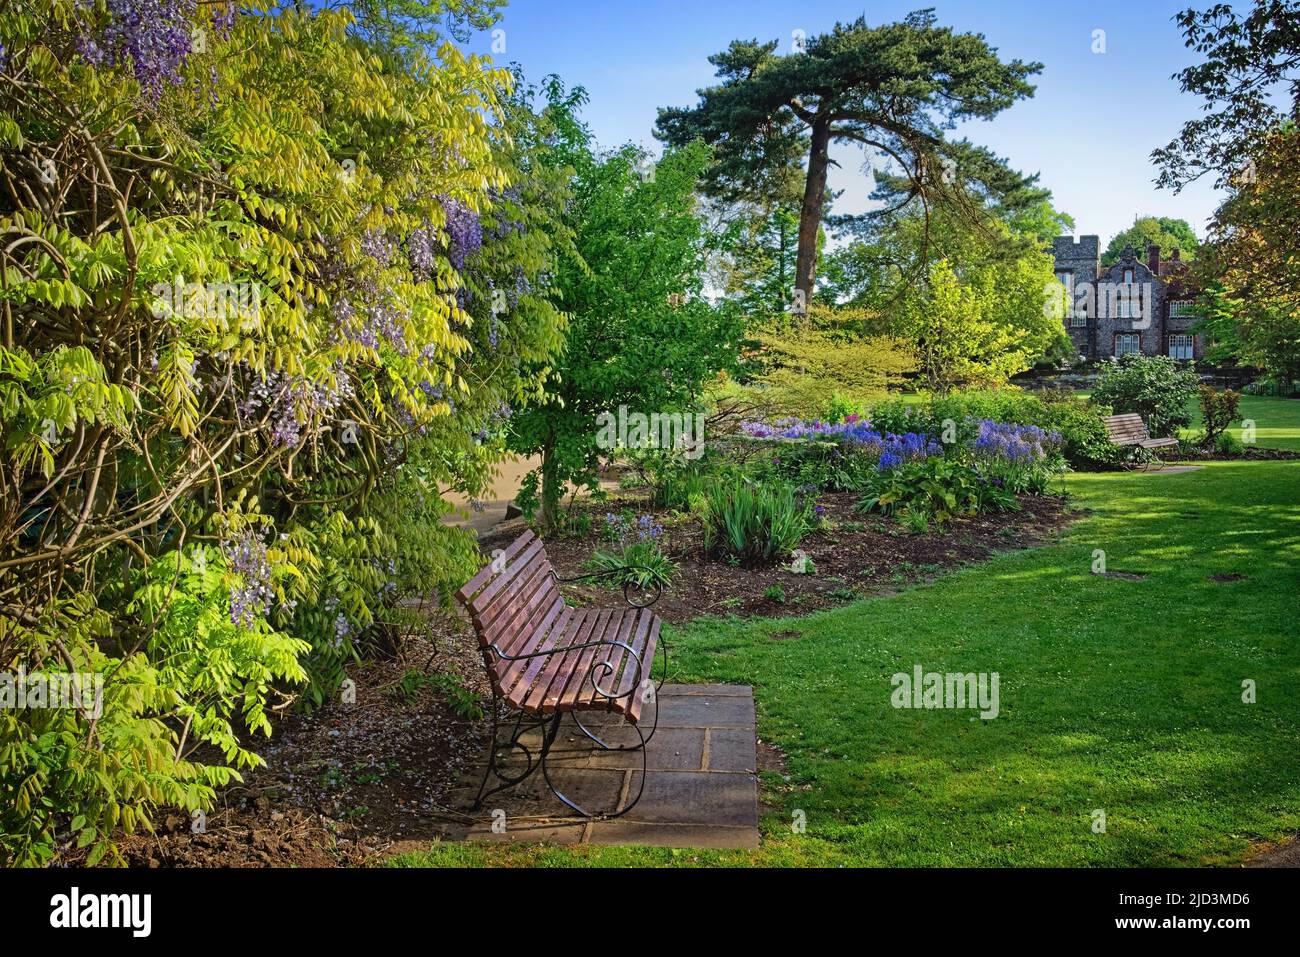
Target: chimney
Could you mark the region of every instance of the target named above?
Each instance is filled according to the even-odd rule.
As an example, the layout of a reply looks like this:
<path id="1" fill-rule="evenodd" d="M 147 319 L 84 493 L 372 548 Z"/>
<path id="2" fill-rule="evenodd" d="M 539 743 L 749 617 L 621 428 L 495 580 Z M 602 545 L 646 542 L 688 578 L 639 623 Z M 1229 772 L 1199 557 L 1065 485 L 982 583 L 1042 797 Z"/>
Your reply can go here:
<path id="1" fill-rule="evenodd" d="M 1159 276 L 1160 251 L 1160 247 L 1153 244 L 1148 246 L 1148 260 L 1147 264 L 1150 271 L 1153 275 Z"/>
<path id="2" fill-rule="evenodd" d="M 1180 254 L 1180 249 L 1174 248 L 1171 254 L 1172 262 L 1177 263 L 1181 263 Z"/>

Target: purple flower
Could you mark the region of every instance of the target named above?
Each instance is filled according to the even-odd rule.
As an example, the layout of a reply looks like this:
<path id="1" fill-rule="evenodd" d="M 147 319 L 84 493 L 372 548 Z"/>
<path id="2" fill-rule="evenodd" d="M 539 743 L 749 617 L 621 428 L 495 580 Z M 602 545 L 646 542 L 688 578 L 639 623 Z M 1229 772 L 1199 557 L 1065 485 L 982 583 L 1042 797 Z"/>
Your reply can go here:
<path id="1" fill-rule="evenodd" d="M 979 457 L 1004 460 L 1011 463 L 1040 463 L 1059 447 L 1061 440 L 1060 433 L 1046 431 L 1034 425 L 1022 425 L 1010 423 L 1000 423 L 985 419 L 979 422 L 977 435 L 972 444 L 973 450 Z"/>
<path id="2" fill-rule="evenodd" d="M 478 215 L 458 200 L 444 195 L 439 197 L 446 217 L 446 231 L 448 238 L 448 259 L 457 271 L 462 271 L 468 259 L 480 250 L 483 242 L 483 233 Z"/>
<path id="3" fill-rule="evenodd" d="M 229 569 L 241 578 L 240 584 L 231 589 L 231 610 L 230 615 L 232 623 L 243 628 L 252 628 L 257 619 L 268 613 L 272 599 L 270 583 L 271 570 L 267 555 L 266 545 L 259 533 L 249 526 L 236 538 L 221 542 L 221 549 L 227 561 Z"/>
<path id="4" fill-rule="evenodd" d="M 432 273 L 436 255 L 435 232 L 432 226 L 414 229 L 408 238 L 408 255 L 412 272 L 419 278 L 428 278 Z"/>
<path id="5" fill-rule="evenodd" d="M 902 435 L 878 432 L 872 429 L 870 421 L 856 416 L 849 416 L 844 422 L 831 424 L 815 420 L 811 422 L 797 419 L 782 419 L 771 425 L 757 422 L 745 422 L 740 426 L 744 432 L 753 437 L 771 440 L 809 440 L 835 442 L 851 448 L 860 454 L 878 456 L 879 468 L 888 469 L 903 463 L 943 454 L 942 444 L 926 434 L 909 432 Z M 774 459 L 774 463 L 779 464 L 779 457 Z"/>
<path id="6" fill-rule="evenodd" d="M 394 246 L 391 240 L 380 230 L 371 230 L 364 234 L 361 241 L 361 251 L 382 266 L 387 266 L 391 261 L 394 250 Z"/>
<path id="7" fill-rule="evenodd" d="M 166 85 L 179 85 L 182 81 L 181 70 L 191 51 L 191 20 L 195 12 L 196 0 L 106 0 L 110 18 L 101 38 L 83 34 L 76 39 L 77 50 L 85 61 L 96 67 L 117 67 L 128 63 L 146 99 L 156 103 Z"/>
<path id="8" fill-rule="evenodd" d="M 637 518 L 637 533 L 639 541 L 656 540 L 661 537 L 663 530 L 663 525 L 655 521 L 653 516 L 648 514 L 643 514 Z"/>

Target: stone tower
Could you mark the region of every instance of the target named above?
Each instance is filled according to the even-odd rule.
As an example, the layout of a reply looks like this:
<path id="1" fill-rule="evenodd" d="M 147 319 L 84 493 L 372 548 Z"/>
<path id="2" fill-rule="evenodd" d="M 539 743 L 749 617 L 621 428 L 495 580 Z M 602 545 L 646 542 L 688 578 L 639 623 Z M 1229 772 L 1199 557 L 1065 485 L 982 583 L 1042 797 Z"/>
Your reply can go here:
<path id="1" fill-rule="evenodd" d="M 1072 302 L 1085 287 L 1085 283 L 1095 283 L 1100 268 L 1100 240 L 1098 235 L 1085 235 L 1076 240 L 1070 236 L 1061 236 L 1053 239 L 1052 248 L 1057 278 L 1065 283 Z M 1096 327 L 1095 322 L 1079 316 L 1065 320 L 1068 333 L 1077 353 L 1090 359 L 1097 359 Z"/>

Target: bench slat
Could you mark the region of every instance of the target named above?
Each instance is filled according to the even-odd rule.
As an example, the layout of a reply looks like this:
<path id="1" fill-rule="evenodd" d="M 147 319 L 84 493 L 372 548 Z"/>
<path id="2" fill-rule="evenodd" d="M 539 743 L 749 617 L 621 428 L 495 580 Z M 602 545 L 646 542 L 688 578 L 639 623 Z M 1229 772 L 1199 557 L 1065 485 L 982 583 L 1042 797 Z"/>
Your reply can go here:
<path id="1" fill-rule="evenodd" d="M 647 663 L 645 655 L 652 615 L 639 615 L 630 644 L 642 661 L 641 673 L 638 677 L 637 661 L 633 656 L 625 653 L 624 658 L 623 673 L 619 677 L 616 691 L 621 697 L 610 703 L 610 709 L 618 708 L 625 711 L 630 719 L 640 697 L 640 689 L 633 686 L 636 681 L 643 681 L 648 675 L 647 670 L 653 662 Z"/>
<path id="2" fill-rule="evenodd" d="M 528 710 L 540 711 L 553 686 L 562 687 L 567 679 L 576 677 L 576 664 L 586 649 L 580 648 L 551 656 L 543 669 L 532 683 L 532 687 L 522 702 L 522 707 Z M 578 645 L 588 640 L 596 625 L 600 613 L 595 610 L 582 610 L 569 622 L 568 633 L 562 642 L 566 646 Z"/>
<path id="3" fill-rule="evenodd" d="M 476 595 L 467 602 L 472 613 L 481 616 L 492 606 L 497 596 L 507 589 L 511 582 L 528 573 L 538 563 L 546 560 L 543 546 L 539 540 L 527 547 L 517 559 L 509 563 Z"/>
<path id="4" fill-rule="evenodd" d="M 562 600 L 557 597 L 546 611 L 543 617 L 530 629 L 526 627 L 521 633 L 521 637 L 512 648 L 503 649 L 507 654 L 514 655 L 525 653 L 534 648 L 548 633 L 565 606 Z M 499 694 L 506 697 L 512 688 L 519 673 L 527 664 L 522 661 L 503 661 L 497 661 L 494 667 L 496 686 Z"/>
<path id="5" fill-rule="evenodd" d="M 494 574 L 493 563 L 489 563 L 482 569 L 455 594 L 464 603 L 468 603 L 472 596 L 480 590 Z M 531 530 L 526 530 L 504 550 L 502 557 L 508 562 L 536 537 Z"/>
<path id="6" fill-rule="evenodd" d="M 554 656 L 541 656 L 510 662 L 502 678 L 502 686 L 508 702 L 512 707 L 521 707 L 537 676 Z M 562 647 L 569 623 L 576 611 L 570 606 L 562 604 L 562 610 L 551 626 L 528 647 L 521 649 L 521 655 Z"/>
<path id="7" fill-rule="evenodd" d="M 594 645 L 581 650 L 572 667 L 570 674 L 561 682 L 555 682 L 542 699 L 541 710 L 545 713 L 552 713 L 561 708 L 566 701 L 571 703 L 564 710 L 572 710 L 571 704 L 585 689 L 590 688 L 589 673 L 597 654 L 602 654 L 608 650 Z M 583 641 L 598 641 L 602 639 L 613 621 L 621 619 L 624 613 L 621 609 L 601 609 Z"/>
<path id="8" fill-rule="evenodd" d="M 549 565 L 538 570 L 511 600 L 511 604 L 502 607 L 501 613 L 485 626 L 482 622 L 475 622 L 484 647 L 494 643 L 507 652 L 517 639 L 521 630 L 526 630 L 532 620 L 559 596 Z"/>
<path id="9" fill-rule="evenodd" d="M 622 645 L 615 645 L 607 653 L 605 659 L 612 669 L 606 674 L 603 668 L 598 679 L 602 687 L 609 692 L 617 689 L 621 678 L 620 672 L 627 654 Z M 631 612 L 625 616 L 616 636 L 606 634 L 612 640 L 616 640 L 624 644 L 631 644 L 633 632 L 637 624 L 637 613 Z M 598 693 L 593 684 L 589 699 L 584 703 L 589 707 L 612 710 L 613 704 L 609 699 Z M 579 698 L 579 707 L 583 704 L 585 699 Z"/>
<path id="10" fill-rule="evenodd" d="M 540 589 L 545 589 L 548 583 L 554 587 L 552 567 L 548 561 L 540 561 L 519 575 L 500 594 L 499 599 L 481 612 L 471 611 L 471 617 L 475 624 L 486 632 L 499 631 L 501 623 L 519 609 L 528 604 L 529 599 Z"/>
<path id="11" fill-rule="evenodd" d="M 644 666 L 646 670 L 645 678 L 652 678 L 654 658 L 660 633 L 661 619 L 656 615 L 652 615 L 650 627 L 642 654 Z M 644 703 L 642 696 L 639 692 L 632 696 L 627 715 L 628 720 L 634 724 L 639 722 Z"/>

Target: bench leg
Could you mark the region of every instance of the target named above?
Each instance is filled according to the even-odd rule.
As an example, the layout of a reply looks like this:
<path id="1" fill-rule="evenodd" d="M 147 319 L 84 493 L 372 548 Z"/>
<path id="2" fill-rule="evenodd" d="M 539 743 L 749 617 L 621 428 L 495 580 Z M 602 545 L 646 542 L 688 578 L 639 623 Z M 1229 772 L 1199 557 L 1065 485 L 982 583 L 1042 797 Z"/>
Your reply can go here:
<path id="1" fill-rule="evenodd" d="M 613 748 L 609 750 L 640 750 L 642 757 L 642 767 L 640 771 L 640 781 L 635 795 L 620 809 L 602 813 L 592 813 L 587 810 L 563 793 L 550 777 L 547 762 L 551 744 L 557 735 L 563 712 L 557 712 L 551 724 L 548 735 L 544 742 L 540 763 L 544 779 L 555 797 L 582 817 L 588 818 L 611 819 L 620 817 L 632 810 L 639 801 L 643 793 L 648 766 L 646 751 L 647 736 L 635 725 L 631 725 L 640 738 L 640 744 L 629 748 Z M 583 728 L 584 733 L 591 734 Z"/>
<path id="2" fill-rule="evenodd" d="M 491 795 L 520 783 L 536 772 L 541 765 L 541 760 L 549 746 L 544 729 L 541 752 L 537 754 L 518 739 L 524 734 L 548 724 L 548 718 L 536 718 L 519 711 L 507 742 L 498 745 L 498 736 L 501 725 L 500 716 L 500 701 L 494 689 L 492 704 L 492 726 L 486 765 L 481 783 L 471 809 L 478 810 L 482 808 L 484 800 Z M 503 773 L 498 757 L 500 752 L 518 749 L 526 758 L 526 766 L 521 774 L 510 776 Z M 490 789 L 486 786 L 494 775 L 501 783 Z"/>

